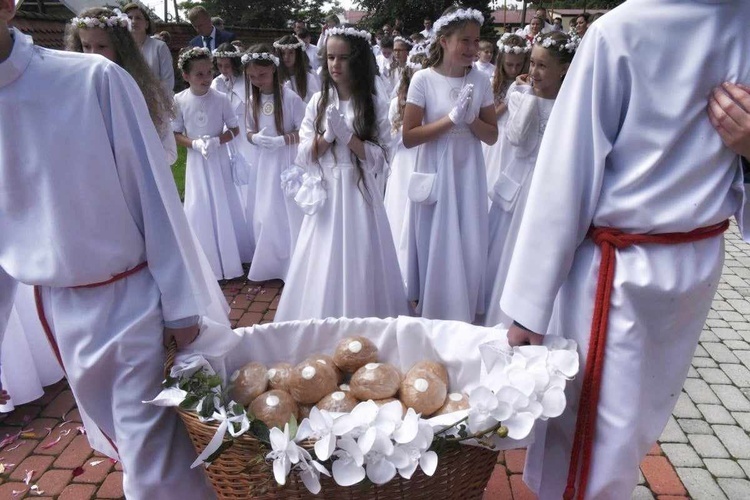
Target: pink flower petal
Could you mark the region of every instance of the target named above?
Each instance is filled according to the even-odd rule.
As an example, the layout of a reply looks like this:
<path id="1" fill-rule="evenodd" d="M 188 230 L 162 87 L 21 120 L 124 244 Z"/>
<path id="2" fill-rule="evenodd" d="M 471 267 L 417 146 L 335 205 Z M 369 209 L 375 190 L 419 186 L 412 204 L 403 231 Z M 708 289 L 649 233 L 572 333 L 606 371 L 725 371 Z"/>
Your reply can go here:
<path id="1" fill-rule="evenodd" d="M 84 469 L 83 468 L 79 466 L 74 469 L 72 473 L 72 477 L 76 477 L 81 475 L 84 473 Z"/>
<path id="2" fill-rule="evenodd" d="M 48 449 L 56 445 L 61 441 L 62 435 L 59 435 L 57 438 L 47 444 L 43 446 L 42 445 L 42 449 Z"/>
<path id="3" fill-rule="evenodd" d="M 90 461 L 89 465 L 94 466 L 96 466 L 105 461 L 103 460 L 96 460 L 91 462 Z"/>
<path id="4" fill-rule="evenodd" d="M 7 452 L 13 451 L 21 446 L 21 443 L 20 443 L 16 445 L 7 449 L 7 450 L 4 451 L 8 451 Z"/>
<path id="5" fill-rule="evenodd" d="M 27 485 L 29 485 L 32 478 L 35 472 L 35 470 L 26 470 L 25 475 L 23 482 Z"/>

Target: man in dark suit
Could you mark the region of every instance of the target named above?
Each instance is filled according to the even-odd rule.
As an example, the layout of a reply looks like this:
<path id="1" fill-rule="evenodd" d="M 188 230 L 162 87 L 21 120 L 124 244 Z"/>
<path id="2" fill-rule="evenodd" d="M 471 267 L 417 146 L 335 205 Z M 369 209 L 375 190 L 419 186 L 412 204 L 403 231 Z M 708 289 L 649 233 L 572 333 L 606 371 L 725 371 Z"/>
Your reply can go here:
<path id="1" fill-rule="evenodd" d="M 213 26 L 210 15 L 202 6 L 197 6 L 189 10 L 188 15 L 188 19 L 198 34 L 198 36 L 194 37 L 190 42 L 190 46 L 199 47 L 205 47 L 212 51 L 223 43 L 230 42 L 236 39 L 235 34 L 227 31 L 220 30 Z"/>

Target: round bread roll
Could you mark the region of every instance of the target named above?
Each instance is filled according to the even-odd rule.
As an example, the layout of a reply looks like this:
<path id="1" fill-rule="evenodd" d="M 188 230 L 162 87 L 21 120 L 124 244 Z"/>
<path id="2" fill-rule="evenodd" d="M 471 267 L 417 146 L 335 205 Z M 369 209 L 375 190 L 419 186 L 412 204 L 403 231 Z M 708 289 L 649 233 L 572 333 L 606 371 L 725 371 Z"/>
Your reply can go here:
<path id="1" fill-rule="evenodd" d="M 304 419 L 309 417 L 311 408 L 315 405 L 307 404 L 300 404 L 298 405 L 299 411 L 299 420 L 300 422 Z"/>
<path id="2" fill-rule="evenodd" d="M 365 401 L 371 399 L 376 400 L 392 397 L 398 392 L 401 381 L 401 375 L 398 369 L 391 364 L 383 363 L 369 363 L 356 371 L 353 375 L 349 384 L 352 395 L 358 399 Z"/>
<path id="3" fill-rule="evenodd" d="M 268 386 L 270 390 L 283 390 L 288 392 L 289 390 L 288 386 L 291 375 L 292 365 L 288 363 L 282 362 L 272 366 L 268 371 Z"/>
<path id="4" fill-rule="evenodd" d="M 236 402 L 244 406 L 250 404 L 253 400 L 266 391 L 268 383 L 267 367 L 261 363 L 256 362 L 252 362 L 247 364 L 232 374 L 230 381 L 232 385 L 230 391 L 230 397 Z"/>
<path id="5" fill-rule="evenodd" d="M 412 408 L 424 417 L 428 417 L 438 410 L 444 403 L 447 393 L 447 388 L 445 383 L 437 376 L 429 372 L 417 369 L 416 373 L 410 370 L 402 382 L 399 395 L 402 402 L 408 407 Z"/>
<path id="6" fill-rule="evenodd" d="M 343 371 L 349 373 L 354 373 L 360 368 L 368 363 L 376 362 L 378 355 L 377 347 L 368 339 L 364 337 L 358 336 L 356 337 L 349 337 L 344 339 L 339 342 L 335 350 L 333 358 L 336 365 Z"/>
<path id="7" fill-rule="evenodd" d="M 319 363 L 313 360 L 306 360 L 301 363 L 292 369 L 289 385 L 291 395 L 298 403 L 309 404 L 313 404 L 319 401 L 325 396 L 335 391 L 337 386 L 337 380 L 336 375 L 332 367 Z"/>
<path id="8" fill-rule="evenodd" d="M 375 400 L 374 399 L 374 403 L 379 407 L 380 407 L 386 404 L 394 401 L 398 401 L 401 403 L 402 409 L 402 416 L 406 413 L 407 409 L 406 405 L 401 401 L 395 398 L 391 397 L 383 399 Z"/>
<path id="9" fill-rule="evenodd" d="M 350 392 L 336 391 L 326 396 L 315 405 L 321 410 L 325 410 L 334 412 L 350 413 L 359 402 Z"/>
<path id="10" fill-rule="evenodd" d="M 285 424 L 289 421 L 293 414 L 296 420 L 299 416 L 299 411 L 298 406 L 290 394 L 285 391 L 279 390 L 271 390 L 262 394 L 253 400 L 249 408 L 251 413 L 258 419 L 265 423 L 269 428 L 276 427 L 283 429 Z"/>
<path id="11" fill-rule="evenodd" d="M 341 383 L 344 379 L 344 375 L 341 371 L 336 365 L 332 357 L 324 354 L 315 354 L 307 358 L 309 360 L 313 360 L 321 364 L 326 365 L 332 368 L 336 374 L 337 378 L 337 383 Z"/>
<path id="12" fill-rule="evenodd" d="M 462 393 L 449 393 L 446 398 L 443 405 L 434 415 L 441 415 L 465 409 L 469 409 L 469 400 L 467 395 Z"/>
<path id="13" fill-rule="evenodd" d="M 446 387 L 450 386 L 449 385 L 448 374 L 447 370 L 444 365 L 435 361 L 429 360 L 425 360 L 417 363 L 409 370 L 410 372 L 425 371 L 430 372 L 437 376 L 445 383 Z"/>

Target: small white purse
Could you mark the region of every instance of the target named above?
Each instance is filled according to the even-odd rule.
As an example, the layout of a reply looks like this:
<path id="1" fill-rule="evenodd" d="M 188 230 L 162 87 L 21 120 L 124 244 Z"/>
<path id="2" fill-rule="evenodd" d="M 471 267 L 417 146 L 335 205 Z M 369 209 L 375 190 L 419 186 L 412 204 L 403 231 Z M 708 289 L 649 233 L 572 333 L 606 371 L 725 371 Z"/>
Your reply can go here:
<path id="1" fill-rule="evenodd" d="M 410 200 L 416 203 L 423 204 L 434 204 L 437 200 L 437 191 L 435 188 L 436 173 L 428 173 L 412 172 L 409 180 L 408 191 L 407 193 Z"/>

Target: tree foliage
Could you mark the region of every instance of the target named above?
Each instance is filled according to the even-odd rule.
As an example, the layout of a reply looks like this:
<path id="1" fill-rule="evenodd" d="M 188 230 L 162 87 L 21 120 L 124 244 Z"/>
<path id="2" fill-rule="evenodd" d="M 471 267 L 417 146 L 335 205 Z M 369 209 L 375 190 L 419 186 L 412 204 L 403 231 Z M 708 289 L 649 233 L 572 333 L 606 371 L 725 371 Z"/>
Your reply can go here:
<path id="1" fill-rule="evenodd" d="M 211 16 L 221 16 L 228 26 L 243 26 L 261 28 L 288 28 L 295 19 L 304 19 L 313 27 L 319 26 L 326 15 L 333 9 L 341 9 L 338 1 L 330 2 L 323 0 L 205 0 L 200 2 L 188 0 L 179 3 L 180 9 L 184 12 L 195 6 L 201 5 L 208 11 Z"/>

